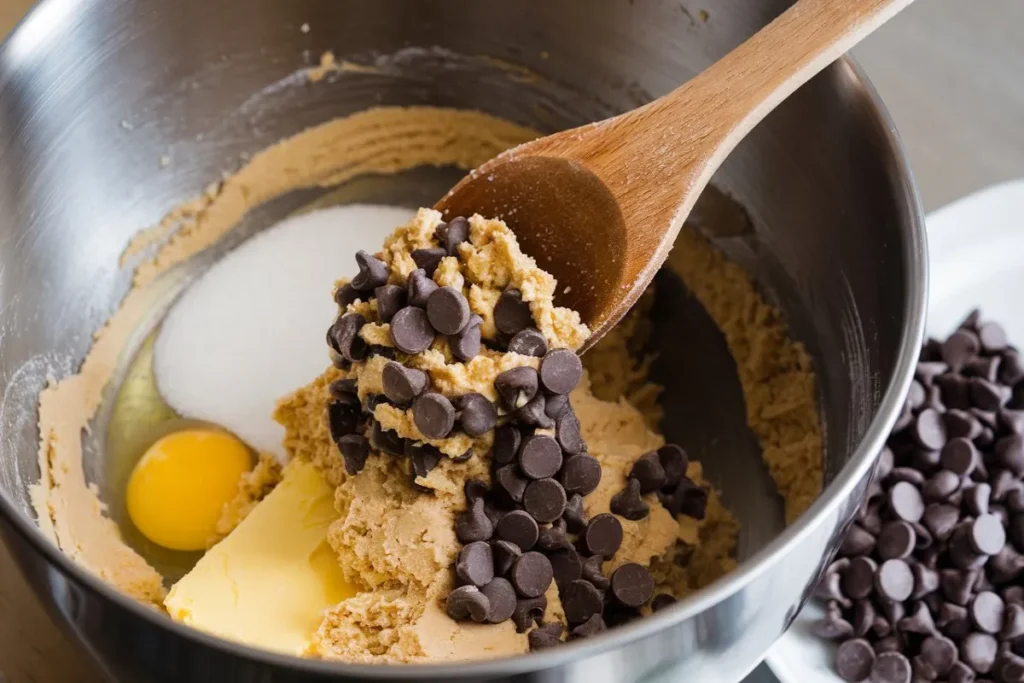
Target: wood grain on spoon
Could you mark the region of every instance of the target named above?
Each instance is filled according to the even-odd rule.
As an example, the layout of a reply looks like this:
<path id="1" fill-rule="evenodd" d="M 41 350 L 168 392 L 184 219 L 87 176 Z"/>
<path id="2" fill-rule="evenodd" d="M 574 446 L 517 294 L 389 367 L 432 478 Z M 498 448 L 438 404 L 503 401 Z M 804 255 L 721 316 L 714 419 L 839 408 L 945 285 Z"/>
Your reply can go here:
<path id="1" fill-rule="evenodd" d="M 501 154 L 466 176 L 436 207 L 450 216 L 476 213 L 503 218 L 514 231 L 523 248 L 559 280 L 558 304 L 575 308 L 593 331 L 588 347 L 612 327 L 637 300 L 667 256 L 683 222 L 716 169 L 741 139 L 785 98 L 907 5 L 913 0 L 799 0 L 790 9 L 711 67 L 674 91 L 642 107 L 616 117 L 541 138 Z"/>

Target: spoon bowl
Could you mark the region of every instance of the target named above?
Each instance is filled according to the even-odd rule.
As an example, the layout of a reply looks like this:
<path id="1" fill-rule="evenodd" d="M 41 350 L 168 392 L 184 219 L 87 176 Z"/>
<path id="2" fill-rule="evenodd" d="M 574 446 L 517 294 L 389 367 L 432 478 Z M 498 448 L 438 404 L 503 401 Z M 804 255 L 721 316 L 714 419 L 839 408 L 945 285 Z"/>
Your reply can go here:
<path id="1" fill-rule="evenodd" d="M 775 20 L 695 78 L 658 99 L 619 116 L 540 138 L 505 152 L 471 172 L 435 206 L 448 216 L 480 214 L 502 218 L 512 228 L 524 249 L 559 280 L 558 303 L 576 309 L 593 332 L 581 352 L 593 345 L 635 304 L 668 255 L 682 225 L 716 170 L 747 133 L 789 95 L 913 0 L 799 0 Z"/>

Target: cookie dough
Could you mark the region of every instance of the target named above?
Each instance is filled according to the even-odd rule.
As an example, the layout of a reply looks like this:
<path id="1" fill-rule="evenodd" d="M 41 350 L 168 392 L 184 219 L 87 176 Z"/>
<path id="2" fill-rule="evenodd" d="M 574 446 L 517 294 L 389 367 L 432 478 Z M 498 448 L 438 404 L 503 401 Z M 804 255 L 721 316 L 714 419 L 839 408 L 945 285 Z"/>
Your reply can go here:
<path id="1" fill-rule="evenodd" d="M 373 356 L 345 371 L 331 367 L 321 377 L 281 402 L 275 416 L 286 427 L 286 444 L 292 457 L 309 460 L 324 468 L 328 481 L 337 483 L 336 503 L 340 516 L 327 535 L 338 556 L 346 580 L 361 591 L 328 612 L 314 643 L 319 656 L 362 662 L 409 662 L 490 657 L 527 651 L 527 634 L 517 634 L 510 622 L 487 626 L 453 621 L 444 612 L 443 600 L 453 587 L 451 567 L 461 546 L 455 536 L 455 516 L 466 507 L 463 486 L 468 479 L 490 480 L 488 461 L 492 433 L 472 440 L 462 432 L 444 439 L 429 439 L 416 428 L 411 412 L 382 402 L 374 411 L 375 419 L 404 438 L 433 445 L 449 457 L 426 476 L 417 477 L 415 483 L 433 492 L 426 495 L 410 486 L 409 460 L 371 455 L 363 471 L 353 476 L 346 474 L 324 418 L 330 383 L 343 377 L 356 379 L 362 403 L 382 392 L 381 373 L 387 357 Z M 455 286 L 466 294 L 472 311 L 483 318 L 482 337 L 492 342 L 498 334 L 493 321 L 494 302 L 508 286 L 520 290 L 550 348 L 578 348 L 590 334 L 574 312 L 553 306 L 555 281 L 519 250 L 515 237 L 500 221 L 471 217 L 468 241 L 459 247 L 459 257 L 445 257 L 433 278 L 440 285 Z M 595 397 L 585 378 L 570 397 L 590 452 L 602 465 L 601 485 L 583 500 L 587 517 L 609 512 L 611 498 L 624 487 L 629 471 L 638 457 L 663 445 L 665 440 L 649 428 L 642 412 L 624 400 L 605 401 Z M 440 335 L 426 352 L 402 359 L 405 364 L 429 373 L 432 389 L 452 398 L 475 391 L 496 402 L 494 381 L 501 372 L 519 366 L 537 367 L 539 358 L 485 349 L 466 364 L 457 361 Z M 620 519 L 625 534 L 619 551 L 603 566 L 606 574 L 628 561 L 650 567 L 652 561 L 671 561 L 683 553 L 692 554 L 700 542 L 700 523 L 686 516 L 675 520 L 653 494 L 646 496 L 651 513 L 639 522 Z M 391 283 L 403 285 L 416 266 L 410 256 L 412 250 L 437 246 L 434 236 L 442 215 L 423 208 L 409 225 L 397 230 L 378 255 L 391 269 Z M 360 313 L 368 321 L 360 333 L 375 344 L 390 346 L 388 335 L 377 334 L 376 302 L 355 301 L 340 313 Z M 707 559 L 717 577 L 732 565 L 727 555 L 735 541 L 734 523 L 721 530 L 726 536 L 716 557 Z M 662 592 L 683 594 L 692 584 L 685 570 L 658 574 L 680 585 L 661 585 Z M 556 588 L 548 591 L 548 619 L 558 619 L 562 612 Z M 712 520 L 732 520 L 715 501 Z M 700 482 L 700 464 L 692 463 L 688 475 Z M 469 450 L 472 454 L 467 462 L 455 462 Z"/>
<path id="2" fill-rule="evenodd" d="M 233 228 L 250 209 L 297 188 L 335 185 L 365 173 L 394 173 L 422 165 L 474 167 L 507 148 L 536 136 L 532 131 L 480 113 L 421 107 L 380 107 L 311 128 L 260 153 L 196 198 L 171 211 L 161 224 L 143 232 L 126 250 L 125 263 L 134 265 L 134 287 L 101 331 L 78 373 L 52 383 L 40 396 L 40 480 L 32 495 L 41 529 L 66 553 L 105 580 L 143 602 L 160 606 L 164 593 L 162 577 L 124 543 L 93 488 L 85 482 L 80 436 L 96 415 L 105 388 L 161 290 L 160 276 L 168 269 L 195 256 Z M 318 655 L 362 661 L 408 661 L 525 651 L 526 644 L 508 622 L 494 626 L 455 624 L 440 606 L 446 587 L 437 574 L 447 574 L 453 540 L 451 517 L 463 504 L 454 462 L 447 459 L 419 483 L 435 488 L 434 505 L 400 481 L 393 462 L 371 458 L 361 476 L 345 479 L 332 452 L 323 408 L 328 384 L 338 371 L 331 369 L 283 402 L 277 416 L 289 427 L 285 445 L 294 456 L 315 462 L 327 475 L 343 515 L 330 534 L 344 572 L 370 589 L 337 605 L 324 619 L 317 638 Z M 810 364 L 804 351 L 789 339 L 780 315 L 760 297 L 749 277 L 687 228 L 670 261 L 724 331 L 737 362 L 751 423 L 794 517 L 821 487 L 821 445 Z M 640 309 L 586 355 L 589 374 L 571 396 L 592 452 L 600 458 L 611 483 L 643 449 L 662 443 L 654 428 L 658 420 L 657 388 L 639 355 L 648 323 Z M 713 580 L 731 567 L 737 525 L 712 492 L 704 522 L 668 523 L 657 513 L 639 523 L 658 528 L 627 531 L 629 541 L 615 561 L 628 556 L 650 565 L 661 589 L 680 596 Z M 265 490 L 254 476 L 251 493 L 241 492 L 237 507 L 226 511 L 220 532 L 226 533 Z M 545 318 L 545 333 L 570 348 L 575 342 L 573 325 Z M 444 349 L 421 361 L 443 374 Z M 446 380 L 459 387 L 473 381 L 474 373 L 453 373 Z M 592 493 L 589 506 L 605 506 L 614 491 Z M 549 616 L 559 617 L 558 595 L 549 595 Z M 415 530 L 408 526 L 412 508 L 420 514 Z M 700 481 L 699 464 L 691 463 L 690 477 Z M 380 415 L 397 427 L 402 415 Z M 475 305 L 486 314 L 486 297 L 479 296 Z M 441 268 L 439 278 L 463 276 Z M 387 339 L 382 325 L 374 342 Z"/>

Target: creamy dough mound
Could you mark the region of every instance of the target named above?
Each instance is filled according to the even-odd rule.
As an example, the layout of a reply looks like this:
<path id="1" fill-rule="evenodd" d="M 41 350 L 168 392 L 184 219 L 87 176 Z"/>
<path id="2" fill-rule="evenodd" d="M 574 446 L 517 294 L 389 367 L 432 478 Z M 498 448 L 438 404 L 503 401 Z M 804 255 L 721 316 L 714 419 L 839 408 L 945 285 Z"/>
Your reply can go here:
<path id="1" fill-rule="evenodd" d="M 491 432 L 473 440 L 462 432 L 443 439 L 427 439 L 416 427 L 410 412 L 382 402 L 374 411 L 375 419 L 404 438 L 432 444 L 449 456 L 427 475 L 414 481 L 432 492 L 426 494 L 410 486 L 409 460 L 372 453 L 363 471 L 348 476 L 330 436 L 325 412 L 332 380 L 356 378 L 361 401 L 381 392 L 381 372 L 387 358 L 375 356 L 344 371 L 331 367 L 314 382 L 281 401 L 275 416 L 286 428 L 286 446 L 292 456 L 311 460 L 325 470 L 328 481 L 337 486 L 335 500 L 340 516 L 327 535 L 348 581 L 362 590 L 327 613 L 315 642 L 319 656 L 364 662 L 409 662 L 491 657 L 528 651 L 526 634 L 517 634 L 511 621 L 490 625 L 456 622 L 446 615 L 443 601 L 453 586 L 451 567 L 461 546 L 454 535 L 455 516 L 466 508 L 463 484 L 473 478 L 489 481 Z M 578 348 L 589 334 L 576 313 L 553 305 L 555 281 L 520 250 L 513 234 L 502 222 L 475 216 L 470 219 L 469 241 L 459 246 L 459 258 L 445 257 L 433 276 L 436 283 L 456 287 L 465 293 L 473 311 L 483 318 L 482 338 L 495 339 L 493 304 L 507 286 L 519 288 L 550 348 Z M 583 500 L 587 517 L 608 511 L 612 496 L 623 488 L 636 458 L 664 444 L 663 438 L 649 429 L 644 414 L 625 400 L 605 401 L 595 397 L 586 376 L 570 397 L 590 452 L 602 465 L 601 485 Z M 495 402 L 494 379 L 506 369 L 526 365 L 536 368 L 539 358 L 484 349 L 466 364 L 455 360 L 444 337 L 438 337 L 430 349 L 416 356 L 399 355 L 400 361 L 429 373 L 433 389 L 451 397 L 477 391 Z M 637 522 L 621 519 L 625 537 L 619 550 L 604 566 L 605 575 L 628 561 L 651 567 L 652 562 L 668 563 L 699 545 L 700 523 L 688 517 L 675 518 L 649 493 L 650 514 Z M 423 209 L 410 224 L 395 231 L 378 256 L 391 267 L 390 283 L 402 285 L 416 266 L 409 255 L 415 249 L 437 246 L 432 237 L 442 218 L 437 212 Z M 375 345 L 392 346 L 372 302 L 352 302 L 344 312 L 360 312 L 368 321 L 359 334 Z M 662 592 L 683 593 L 691 588 L 685 570 L 667 571 L 662 567 L 655 575 L 675 585 L 661 585 Z M 548 589 L 547 620 L 564 620 L 555 584 Z M 730 518 L 714 500 L 708 520 Z M 696 481 L 701 481 L 700 464 L 691 463 L 688 474 Z M 726 529 L 726 555 L 736 536 Z M 474 453 L 467 462 L 454 461 L 469 449 Z"/>

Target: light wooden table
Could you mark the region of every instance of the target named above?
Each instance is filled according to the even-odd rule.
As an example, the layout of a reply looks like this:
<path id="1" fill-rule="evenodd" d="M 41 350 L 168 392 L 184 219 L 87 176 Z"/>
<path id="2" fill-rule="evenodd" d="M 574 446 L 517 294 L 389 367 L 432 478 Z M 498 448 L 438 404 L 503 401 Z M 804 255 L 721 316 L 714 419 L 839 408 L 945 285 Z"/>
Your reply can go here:
<path id="1" fill-rule="evenodd" d="M 1024 176 L 1024 46 L 1018 34 L 1024 23 L 1023 0 L 920 0 L 863 44 L 855 53 L 888 105 L 907 148 L 927 211 L 991 183 Z M 5 551 L 0 546 L 0 682 L 93 683 L 101 679 L 77 647 L 68 642 L 43 613 Z M 5 34 L 31 3 L 26 0 L 0 0 L 0 35 Z M 772 680 L 766 672 L 759 670 L 756 681 Z"/>

